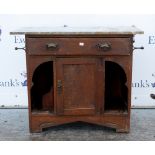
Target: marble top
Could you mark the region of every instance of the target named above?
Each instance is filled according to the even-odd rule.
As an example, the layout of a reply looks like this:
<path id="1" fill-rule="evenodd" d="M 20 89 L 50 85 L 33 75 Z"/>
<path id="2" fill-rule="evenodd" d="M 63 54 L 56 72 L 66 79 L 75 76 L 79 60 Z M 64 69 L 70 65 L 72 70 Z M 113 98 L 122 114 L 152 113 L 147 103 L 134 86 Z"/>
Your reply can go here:
<path id="1" fill-rule="evenodd" d="M 36 35 L 42 34 L 43 35 L 65 35 L 67 34 L 72 35 L 76 35 L 80 34 L 83 35 L 101 34 L 99 35 L 106 34 L 133 34 L 133 35 L 137 34 L 141 34 L 145 33 L 143 31 L 139 29 L 134 26 L 128 26 L 110 27 L 101 27 L 103 26 L 97 27 L 75 27 L 63 26 L 61 27 L 24 27 L 18 30 L 17 30 L 10 32 L 10 34 L 15 35 L 23 35 L 27 34 Z"/>

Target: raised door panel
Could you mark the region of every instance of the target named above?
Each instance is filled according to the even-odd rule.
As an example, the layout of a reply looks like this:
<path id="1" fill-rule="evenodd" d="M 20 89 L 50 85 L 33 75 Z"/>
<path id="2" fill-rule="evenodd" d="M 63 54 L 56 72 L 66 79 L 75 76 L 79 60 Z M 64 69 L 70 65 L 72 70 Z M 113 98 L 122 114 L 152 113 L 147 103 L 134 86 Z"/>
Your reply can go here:
<path id="1" fill-rule="evenodd" d="M 99 70 L 100 65 L 98 60 L 93 58 L 94 59 L 88 58 L 90 59 L 78 58 L 65 58 L 63 59 L 58 59 L 56 63 L 57 69 L 57 110 L 58 114 L 71 115 L 91 115 L 96 113 L 100 111 L 100 104 L 102 101 L 103 97 L 101 93 L 98 93 L 99 89 L 103 89 L 103 82 L 100 81 L 100 85 L 97 79 L 101 76 L 99 75 L 100 73 L 103 77 L 103 69 L 101 73 Z"/>

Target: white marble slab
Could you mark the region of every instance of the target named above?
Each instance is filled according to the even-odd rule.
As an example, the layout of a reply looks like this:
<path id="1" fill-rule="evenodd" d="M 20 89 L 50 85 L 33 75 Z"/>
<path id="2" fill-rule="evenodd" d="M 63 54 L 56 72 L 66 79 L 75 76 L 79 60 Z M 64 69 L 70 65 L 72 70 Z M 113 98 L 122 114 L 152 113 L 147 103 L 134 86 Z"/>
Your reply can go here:
<path id="1" fill-rule="evenodd" d="M 133 34 L 133 35 L 137 34 L 141 34 L 145 33 L 143 31 L 139 29 L 134 26 L 126 27 L 127 26 L 111 27 L 73 27 L 64 26 L 60 27 L 29 27 L 21 28 L 21 29 L 10 32 L 10 34 L 15 35 L 33 34 L 35 35 L 39 34 L 46 35 L 67 35 L 65 34 L 74 35 L 81 34 L 83 35 L 88 34 L 92 35 L 93 34 L 126 34 Z"/>

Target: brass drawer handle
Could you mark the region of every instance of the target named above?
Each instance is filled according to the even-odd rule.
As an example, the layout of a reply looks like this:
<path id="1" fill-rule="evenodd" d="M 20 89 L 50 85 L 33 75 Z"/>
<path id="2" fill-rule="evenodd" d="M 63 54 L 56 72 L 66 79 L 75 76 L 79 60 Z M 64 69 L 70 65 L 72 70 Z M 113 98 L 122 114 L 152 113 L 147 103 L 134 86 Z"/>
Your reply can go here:
<path id="1" fill-rule="evenodd" d="M 56 43 L 48 43 L 46 46 L 47 49 L 54 50 L 58 49 L 58 44 Z"/>
<path id="2" fill-rule="evenodd" d="M 97 47 L 100 49 L 105 52 L 111 50 L 111 45 L 112 44 L 108 43 L 104 42 L 106 43 L 101 43 L 97 44 Z"/>

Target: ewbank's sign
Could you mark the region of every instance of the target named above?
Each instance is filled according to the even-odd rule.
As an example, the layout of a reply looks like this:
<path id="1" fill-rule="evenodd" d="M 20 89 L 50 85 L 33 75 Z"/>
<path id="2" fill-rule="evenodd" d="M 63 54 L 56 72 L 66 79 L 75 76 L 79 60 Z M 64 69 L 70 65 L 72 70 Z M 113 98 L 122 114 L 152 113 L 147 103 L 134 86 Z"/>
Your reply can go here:
<path id="1" fill-rule="evenodd" d="M 6 88 L 4 87 L 15 87 L 13 88 L 19 87 L 23 87 L 27 86 L 27 77 L 25 72 L 23 72 L 19 74 L 18 79 L 16 77 L 15 79 L 13 78 L 6 79 L 5 81 L 0 81 L 0 87 Z"/>
<path id="2" fill-rule="evenodd" d="M 148 44 L 155 44 L 155 35 L 153 35 L 149 36 L 149 37 L 148 41 L 149 39 Z"/>
<path id="3" fill-rule="evenodd" d="M 61 26 L 65 25 L 78 27 L 79 26 L 85 27 L 92 26 L 129 26 L 134 25 L 143 30 L 145 35 L 136 35 L 134 45 L 135 47 L 144 46 L 144 50 L 134 50 L 133 55 L 133 63 L 132 86 L 132 106 L 155 106 L 155 101 L 150 96 L 150 94 L 155 94 L 155 37 L 155 15 L 121 15 L 0 15 L 0 53 L 1 51 L 0 62 L 0 105 L 11 106 L 17 105 L 24 106 L 28 106 L 27 95 L 27 83 L 25 53 L 22 49 L 17 51 L 16 52 L 15 47 L 25 47 L 25 40 L 24 36 L 20 35 L 16 35 L 12 36 L 9 33 L 14 30 L 18 29 L 22 27 L 42 27 Z"/>

